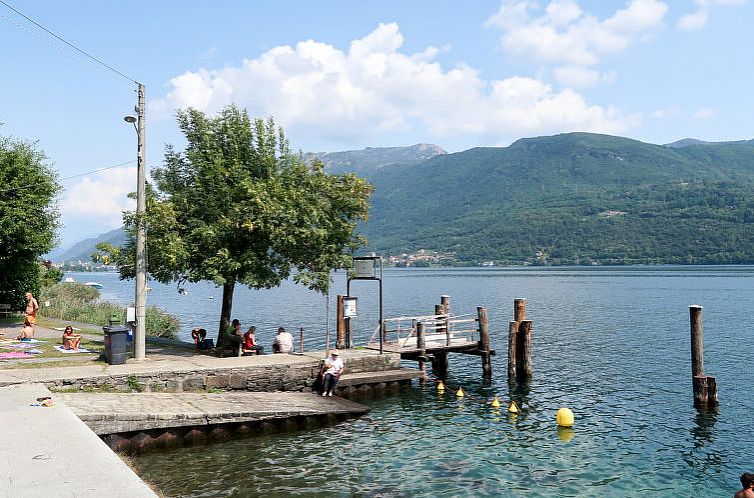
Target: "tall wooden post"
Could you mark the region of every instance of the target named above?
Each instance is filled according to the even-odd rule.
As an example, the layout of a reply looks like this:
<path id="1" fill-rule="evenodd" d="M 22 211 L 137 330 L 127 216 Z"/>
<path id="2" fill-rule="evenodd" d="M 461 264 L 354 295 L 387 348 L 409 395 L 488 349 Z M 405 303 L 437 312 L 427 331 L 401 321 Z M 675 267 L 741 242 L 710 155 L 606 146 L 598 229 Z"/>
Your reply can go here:
<path id="1" fill-rule="evenodd" d="M 419 368 L 422 372 L 426 371 L 424 358 L 426 357 L 426 348 L 425 337 L 424 324 L 421 322 L 417 322 L 416 327 L 417 347 L 419 351 L 420 360 L 419 361 Z"/>
<path id="2" fill-rule="evenodd" d="M 514 321 L 520 322 L 526 319 L 526 298 L 515 298 L 514 301 Z"/>
<path id="3" fill-rule="evenodd" d="M 432 364 L 433 372 L 437 377 L 444 378 L 446 377 L 448 369 L 448 353 L 446 352 L 438 351 L 433 354 Z"/>
<path id="4" fill-rule="evenodd" d="M 337 332 L 336 343 L 336 347 L 340 349 L 345 349 L 345 325 L 344 308 L 344 304 L 343 295 L 337 295 L 337 313 L 336 328 Z"/>
<path id="5" fill-rule="evenodd" d="M 304 339 L 304 328 L 302 327 L 300 327 L 300 335 L 299 348 L 299 352 L 303 353 L 304 351 L 303 341 Z"/>
<path id="6" fill-rule="evenodd" d="M 444 314 L 450 315 L 450 295 L 442 295 L 441 298 L 441 306 L 442 304 L 444 310 Z"/>
<path id="7" fill-rule="evenodd" d="M 705 408 L 717 406 L 718 402 L 716 379 L 713 377 L 704 375 L 703 349 L 702 316 L 702 306 L 698 305 L 689 305 L 690 319 L 691 345 L 692 383 L 695 408 Z"/>
<path id="8" fill-rule="evenodd" d="M 479 345 L 479 349 L 482 353 L 482 361 L 483 375 L 489 378 L 492 374 L 490 348 L 489 325 L 487 311 L 486 307 L 477 307 L 480 338 Z"/>
<path id="9" fill-rule="evenodd" d="M 704 374 L 703 350 L 702 317 L 702 306 L 698 305 L 689 306 L 690 318 L 691 346 L 692 377 L 700 376 Z"/>
<path id="10" fill-rule="evenodd" d="M 508 342 L 508 380 L 510 381 L 515 380 L 517 373 L 517 342 L 519 323 L 516 321 L 509 321 Z"/>
<path id="11" fill-rule="evenodd" d="M 532 322 L 529 320 L 523 320 L 519 326 L 519 333 L 517 349 L 520 354 L 517 363 L 517 376 L 519 380 L 529 380 L 532 376 L 532 351 L 531 347 L 532 327 Z"/>

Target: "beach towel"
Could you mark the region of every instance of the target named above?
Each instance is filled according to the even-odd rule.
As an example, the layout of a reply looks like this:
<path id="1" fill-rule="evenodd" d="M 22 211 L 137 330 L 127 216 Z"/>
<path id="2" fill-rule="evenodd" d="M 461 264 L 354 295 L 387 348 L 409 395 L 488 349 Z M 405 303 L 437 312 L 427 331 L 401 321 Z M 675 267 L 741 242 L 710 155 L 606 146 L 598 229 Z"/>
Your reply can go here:
<path id="1" fill-rule="evenodd" d="M 81 347 L 80 346 L 78 350 L 68 350 L 64 349 L 64 346 L 60 345 L 54 347 L 59 352 L 68 354 L 71 353 L 93 353 L 94 351 L 89 350 Z"/>
<path id="2" fill-rule="evenodd" d="M 4 352 L 0 353 L 0 360 L 5 359 L 9 359 L 30 358 L 34 356 L 25 352 L 17 351 L 13 351 L 15 352 Z"/>
<path id="3" fill-rule="evenodd" d="M 5 348 L 22 349 L 31 349 L 36 347 L 33 343 L 29 342 L 17 342 L 15 343 L 4 345 L 1 346 Z"/>

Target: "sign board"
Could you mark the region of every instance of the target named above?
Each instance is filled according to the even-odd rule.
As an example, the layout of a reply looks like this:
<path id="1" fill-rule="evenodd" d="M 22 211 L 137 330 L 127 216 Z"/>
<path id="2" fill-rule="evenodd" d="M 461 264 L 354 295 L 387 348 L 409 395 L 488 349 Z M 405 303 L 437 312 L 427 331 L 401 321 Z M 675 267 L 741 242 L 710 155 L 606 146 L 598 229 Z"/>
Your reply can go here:
<path id="1" fill-rule="evenodd" d="M 370 258 L 371 259 L 354 259 L 353 261 L 354 265 L 353 270 L 353 278 L 359 279 L 360 278 L 375 278 L 375 260 Z"/>
<path id="2" fill-rule="evenodd" d="M 357 317 L 357 302 L 358 298 L 354 297 L 343 297 L 343 303 L 344 317 Z"/>

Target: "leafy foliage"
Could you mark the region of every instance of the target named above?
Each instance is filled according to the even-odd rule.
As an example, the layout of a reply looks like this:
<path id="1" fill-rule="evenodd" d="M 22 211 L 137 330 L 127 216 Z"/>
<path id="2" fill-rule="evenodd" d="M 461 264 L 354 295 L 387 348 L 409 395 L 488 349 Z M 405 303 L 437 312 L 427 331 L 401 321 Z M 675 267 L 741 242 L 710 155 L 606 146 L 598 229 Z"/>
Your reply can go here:
<path id="1" fill-rule="evenodd" d="M 31 144 L 0 136 L 0 301 L 18 307 L 24 305 L 24 292 L 38 293 L 40 285 L 39 279 L 41 270 L 38 260 L 41 255 L 51 250 L 54 245 L 58 216 L 55 200 L 59 187 L 54 172 L 44 162 L 47 158 Z"/>
<path id="2" fill-rule="evenodd" d="M 149 274 L 161 283 L 209 280 L 224 288 L 222 318 L 230 319 L 234 284 L 239 283 L 254 288 L 271 288 L 290 277 L 312 289 L 327 291 L 330 270 L 345 267 L 350 261 L 349 254 L 363 244 L 363 240 L 353 234 L 357 221 L 366 219 L 371 186 L 352 174 L 333 175 L 325 174 L 321 163 L 308 164 L 298 155 L 291 153 L 285 136 L 272 120 L 250 119 L 246 112 L 229 105 L 213 119 L 194 109 L 178 112 L 178 123 L 187 141 L 186 149 L 180 153 L 171 146 L 167 147 L 163 166 L 154 170 L 155 187 L 147 190 L 147 206 Z M 120 266 L 121 277 L 133 277 L 135 214 L 129 213 L 124 218 L 130 241 L 122 250 L 102 246 Z"/>
<path id="3" fill-rule="evenodd" d="M 90 286 L 75 282 L 73 283 L 59 283 L 43 288 L 40 294 L 39 301 L 44 304 L 40 307 L 39 313 L 43 316 L 71 322 L 78 322 L 103 326 L 109 325 L 112 315 L 125 316 L 125 307 L 107 302 L 98 301 L 100 295 L 98 290 Z M 150 336 L 176 338 L 180 325 L 178 319 L 154 306 L 148 306 L 146 312 L 146 333 Z"/>

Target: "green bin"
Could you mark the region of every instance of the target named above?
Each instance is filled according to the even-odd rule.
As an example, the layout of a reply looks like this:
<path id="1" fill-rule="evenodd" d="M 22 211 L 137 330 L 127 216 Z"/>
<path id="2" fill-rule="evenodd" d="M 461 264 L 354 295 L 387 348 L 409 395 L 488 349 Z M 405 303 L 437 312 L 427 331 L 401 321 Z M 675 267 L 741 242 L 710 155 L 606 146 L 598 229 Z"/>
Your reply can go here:
<path id="1" fill-rule="evenodd" d="M 109 364 L 114 365 L 126 363 L 127 351 L 127 343 L 129 328 L 122 326 L 103 327 L 104 336 L 105 355 Z"/>

